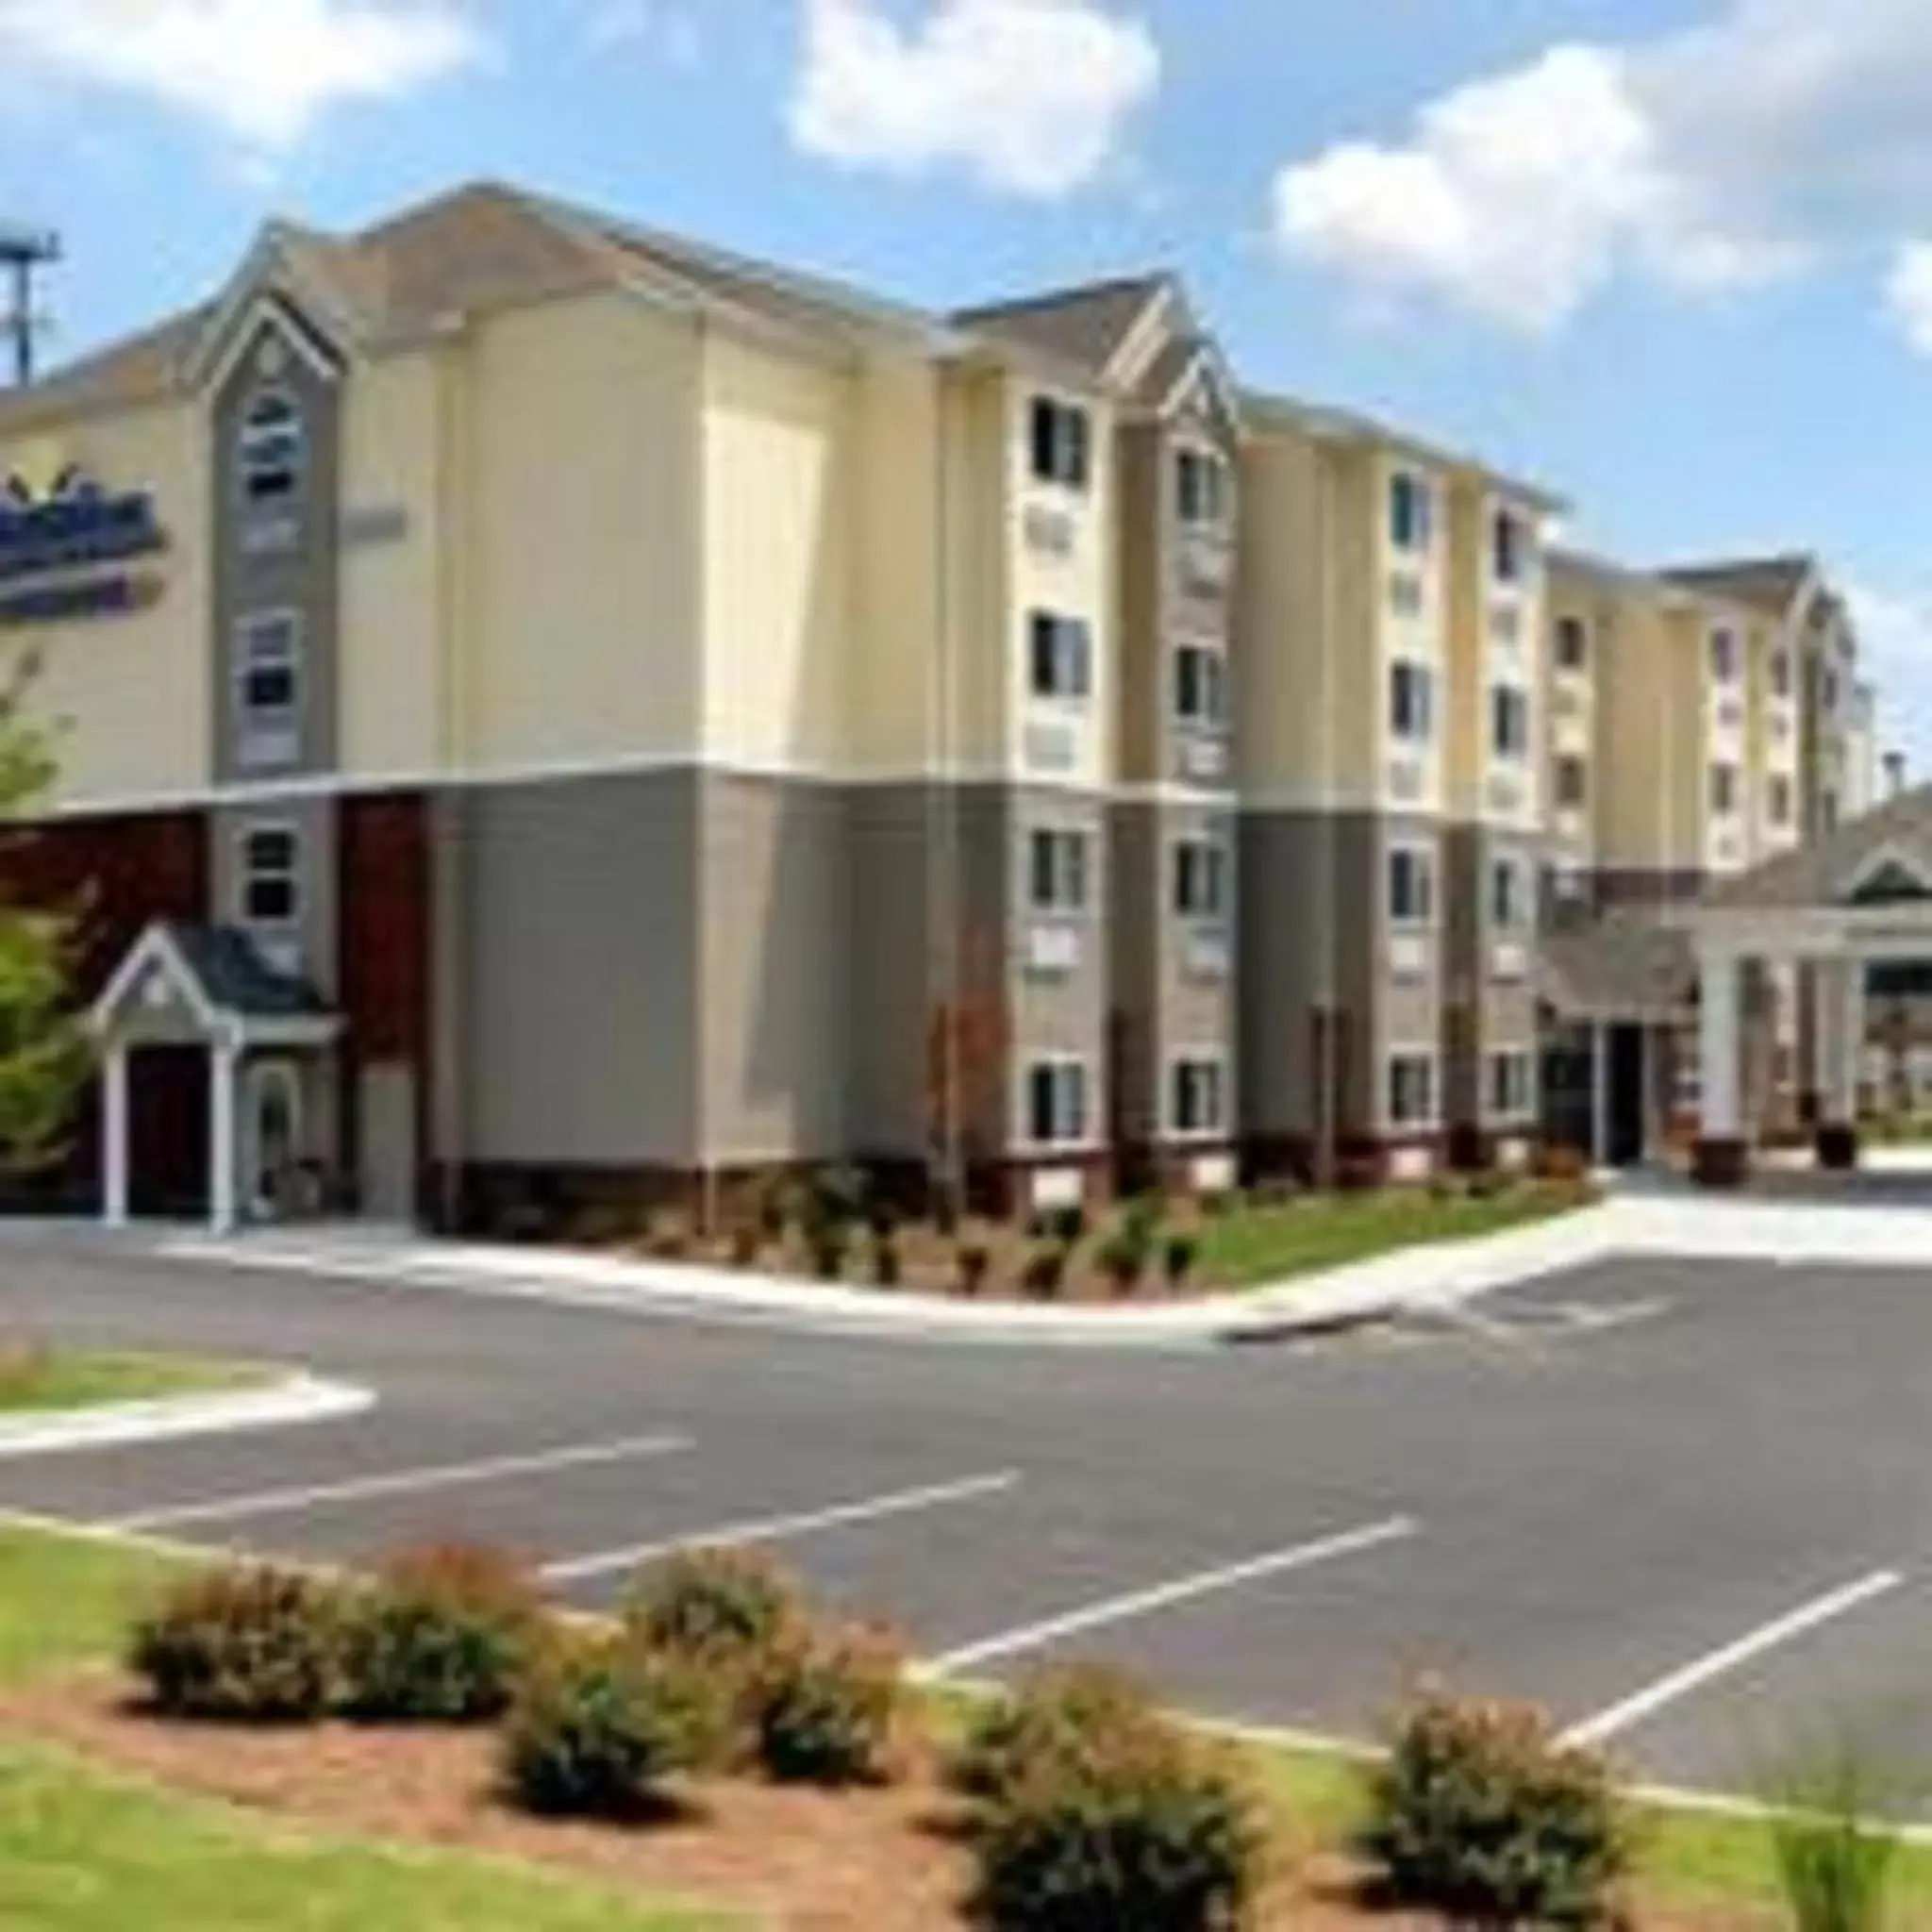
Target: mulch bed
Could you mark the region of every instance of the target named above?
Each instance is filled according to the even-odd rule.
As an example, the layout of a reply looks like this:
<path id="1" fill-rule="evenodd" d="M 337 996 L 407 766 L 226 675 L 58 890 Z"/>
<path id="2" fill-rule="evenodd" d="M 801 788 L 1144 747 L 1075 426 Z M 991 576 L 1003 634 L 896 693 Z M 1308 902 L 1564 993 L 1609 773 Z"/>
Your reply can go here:
<path id="1" fill-rule="evenodd" d="M 947 1836 L 958 1810 L 926 1770 L 891 1790 L 832 1794 L 743 1783 L 692 1783 L 677 1793 L 683 1808 L 665 1822 L 630 1829 L 526 1820 L 497 1799 L 493 1740 L 489 1734 L 364 1729 L 341 1725 L 282 1730 L 215 1729 L 158 1723 L 131 1709 L 124 1683 L 97 1674 L 0 1699 L 0 1731 L 70 1748 L 96 1763 L 138 1774 L 176 1790 L 204 1795 L 344 1836 L 525 1858 L 615 1887 L 743 1910 L 777 1932 L 941 1932 L 969 1925 L 960 1905 L 969 1882 L 968 1860 Z M 1280 1878 L 1257 1920 L 1257 1932 L 1425 1932 L 1434 1920 L 1364 1910 L 1344 1859 L 1294 1841 L 1288 1832 Z M 1776 1922 L 1738 1914 L 1663 1919 L 1641 1913 L 1641 1932 L 1755 1932 Z"/>

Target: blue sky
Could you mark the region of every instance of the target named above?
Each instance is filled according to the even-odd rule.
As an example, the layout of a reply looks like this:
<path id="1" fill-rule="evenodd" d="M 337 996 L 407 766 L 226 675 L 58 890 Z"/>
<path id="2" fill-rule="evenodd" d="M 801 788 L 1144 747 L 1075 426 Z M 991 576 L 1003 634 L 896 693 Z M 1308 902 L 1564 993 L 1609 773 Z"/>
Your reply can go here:
<path id="1" fill-rule="evenodd" d="M 521 179 L 940 307 L 1158 262 L 1178 267 L 1246 375 L 1299 393 L 1374 408 L 1555 485 L 1575 502 L 1574 537 L 1637 562 L 1793 545 L 1817 549 L 1857 595 L 1893 733 L 1924 771 L 1932 756 L 1932 575 L 1924 456 L 1932 407 L 1932 8 L 1912 0 L 0 0 L 0 213 L 61 226 L 70 257 L 51 291 L 65 355 L 218 283 L 267 212 L 348 226 L 478 173 Z"/>

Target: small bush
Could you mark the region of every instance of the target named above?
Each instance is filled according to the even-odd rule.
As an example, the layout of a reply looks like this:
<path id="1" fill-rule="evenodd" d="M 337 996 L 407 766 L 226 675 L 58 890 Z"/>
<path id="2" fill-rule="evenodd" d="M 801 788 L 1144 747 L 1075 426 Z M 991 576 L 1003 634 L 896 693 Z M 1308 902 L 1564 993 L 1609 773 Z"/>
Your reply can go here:
<path id="1" fill-rule="evenodd" d="M 1193 1274 L 1198 1260 L 1199 1243 L 1192 1236 L 1176 1236 L 1169 1239 L 1164 1247 L 1163 1263 L 1166 1279 L 1171 1287 L 1177 1290 L 1186 1286 Z"/>
<path id="2" fill-rule="evenodd" d="M 1588 1180 L 1591 1174 L 1591 1162 L 1585 1151 L 1570 1143 L 1550 1143 L 1540 1149 L 1534 1164 L 1537 1176 L 1547 1181 L 1568 1185 L 1576 1185 Z"/>
<path id="3" fill-rule="evenodd" d="M 803 1625 L 806 1614 L 800 1591 L 787 1572 L 757 1553 L 727 1549 L 681 1552 L 651 1565 L 635 1577 L 624 1609 L 625 1630 L 644 1649 L 660 1650 L 719 1663 L 735 1661 L 771 1650 Z"/>
<path id="4" fill-rule="evenodd" d="M 813 1227 L 807 1238 L 816 1277 L 824 1282 L 835 1282 L 842 1278 L 849 1241 L 849 1230 L 845 1224 L 828 1224 Z"/>
<path id="5" fill-rule="evenodd" d="M 877 1633 L 855 1632 L 798 1639 L 774 1650 L 758 1675 L 756 1694 L 758 1760 L 775 1780 L 837 1787 L 883 1782 L 888 1775 L 902 1708 L 903 1652 Z"/>
<path id="6" fill-rule="evenodd" d="M 1056 1299 L 1063 1290 L 1070 1264 L 1070 1251 L 1058 1242 L 1049 1241 L 1038 1247 L 1027 1259 L 1023 1274 L 1023 1287 L 1029 1297 L 1042 1301 Z"/>
<path id="7" fill-rule="evenodd" d="M 1098 1257 L 1100 1267 L 1111 1282 L 1117 1294 L 1124 1298 L 1137 1289 L 1146 1274 L 1151 1258 L 1148 1246 L 1124 1226 L 1110 1236 L 1102 1246 Z"/>
<path id="8" fill-rule="evenodd" d="M 875 1233 L 873 1240 L 872 1253 L 873 1272 L 875 1284 L 882 1289 L 895 1289 L 902 1284 L 904 1272 L 902 1252 L 896 1237 L 890 1233 Z"/>
<path id="9" fill-rule="evenodd" d="M 749 1270 L 758 1266 L 762 1257 L 766 1240 L 766 1232 L 758 1223 L 747 1221 L 733 1225 L 728 1238 L 729 1257 L 734 1267 Z"/>
<path id="10" fill-rule="evenodd" d="M 662 1808 L 664 1783 L 701 1755 L 699 1740 L 708 1714 L 690 1661 L 606 1639 L 562 1646 L 534 1669 L 505 1727 L 502 1744 L 504 1774 L 510 1794 L 522 1807 L 541 1816 L 625 1819 Z"/>
<path id="11" fill-rule="evenodd" d="M 1086 1208 L 1078 1205 L 1057 1209 L 1049 1219 L 1048 1232 L 1050 1237 L 1057 1240 L 1070 1249 L 1076 1248 L 1086 1239 L 1089 1232 L 1089 1222 Z"/>
<path id="12" fill-rule="evenodd" d="M 145 1685 L 154 1708 L 163 1716 L 214 1722 L 276 1724 L 315 1723 L 326 1714 L 337 1693 L 346 1607 L 345 1589 L 302 1573 L 256 1564 L 213 1570 L 176 1586 L 134 1629 L 128 1656 L 129 1667 Z"/>
<path id="13" fill-rule="evenodd" d="M 985 1244 L 977 1242 L 964 1242 L 957 1250 L 958 1281 L 960 1293 L 968 1298 L 976 1298 L 983 1293 L 991 1272 L 991 1251 Z"/>
<path id="14" fill-rule="evenodd" d="M 1241 1924 L 1262 1876 L 1264 1840 L 1253 1797 L 1227 1757 L 1193 1743 L 1159 1716 L 1133 1688 L 1104 1674 L 1081 1673 L 1039 1685 L 1001 1715 L 984 1720 L 952 1772 L 953 1783 L 974 1798 L 964 1833 L 977 1868 L 975 1915 L 995 1932 L 1218 1932 Z"/>
<path id="15" fill-rule="evenodd" d="M 1398 1720 L 1389 1759 L 1370 1775 L 1368 1817 L 1359 1846 L 1393 1904 L 1441 1913 L 1454 1922 L 1488 1925 L 1590 1926 L 1608 1921 L 1630 1854 L 1628 1833 L 1605 1762 L 1593 1754 L 1561 1747 L 1543 1714 L 1522 1707 L 1459 1701 L 1429 1690 Z"/>
<path id="16" fill-rule="evenodd" d="M 508 1708 L 541 1630 L 542 1609 L 535 1583 L 513 1559 L 487 1550 L 450 1546 L 405 1552 L 384 1564 L 371 1586 L 359 1594 L 348 1618 L 342 1649 L 343 1707 L 352 1716 L 369 1722 L 467 1724 L 493 1721 Z"/>

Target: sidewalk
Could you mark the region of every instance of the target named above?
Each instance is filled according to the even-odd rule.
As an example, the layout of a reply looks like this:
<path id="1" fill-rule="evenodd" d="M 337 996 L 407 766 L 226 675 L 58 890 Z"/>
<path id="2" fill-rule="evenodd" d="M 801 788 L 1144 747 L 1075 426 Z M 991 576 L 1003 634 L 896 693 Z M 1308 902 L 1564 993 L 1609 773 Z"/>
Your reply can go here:
<path id="1" fill-rule="evenodd" d="M 959 1301 L 561 1250 L 444 1242 L 405 1231 L 354 1227 L 250 1232 L 224 1241 L 182 1232 L 161 1235 L 151 1245 L 165 1258 L 376 1282 L 397 1290 L 464 1292 L 850 1336 L 986 1344 L 1169 1348 L 1216 1345 L 1324 1332 L 1390 1318 L 1407 1308 L 1451 1308 L 1500 1287 L 1588 1264 L 1612 1251 L 1617 1208 L 1609 1203 L 1557 1221 L 1470 1241 L 1413 1249 L 1267 1289 L 1167 1304 L 1109 1308 Z"/>

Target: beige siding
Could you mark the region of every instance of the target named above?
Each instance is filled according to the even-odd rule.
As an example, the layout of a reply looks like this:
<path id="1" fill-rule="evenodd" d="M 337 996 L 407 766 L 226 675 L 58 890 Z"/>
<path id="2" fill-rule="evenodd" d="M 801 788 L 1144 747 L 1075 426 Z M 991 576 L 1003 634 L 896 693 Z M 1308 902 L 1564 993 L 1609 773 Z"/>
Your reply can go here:
<path id="1" fill-rule="evenodd" d="M 464 563 L 467 746 L 474 768 L 518 770 L 644 757 L 690 757 L 698 740 L 699 340 L 691 325 L 611 293 L 508 313 L 487 325 L 474 347 L 467 470 L 474 494 Z"/>
<path id="2" fill-rule="evenodd" d="M 77 423 L 71 430 L 0 448 L 0 473 L 18 472 L 45 485 L 64 464 L 78 464 L 108 491 L 150 488 L 170 543 L 163 555 L 134 560 L 133 574 L 157 580 L 159 595 L 148 608 L 125 616 L 106 616 L 0 634 L 0 657 L 9 663 L 31 644 L 43 664 L 33 705 L 42 716 L 67 724 L 56 797 L 62 806 L 98 806 L 200 791 L 209 778 L 210 578 L 206 533 L 210 523 L 208 439 L 204 410 L 183 401 Z"/>

